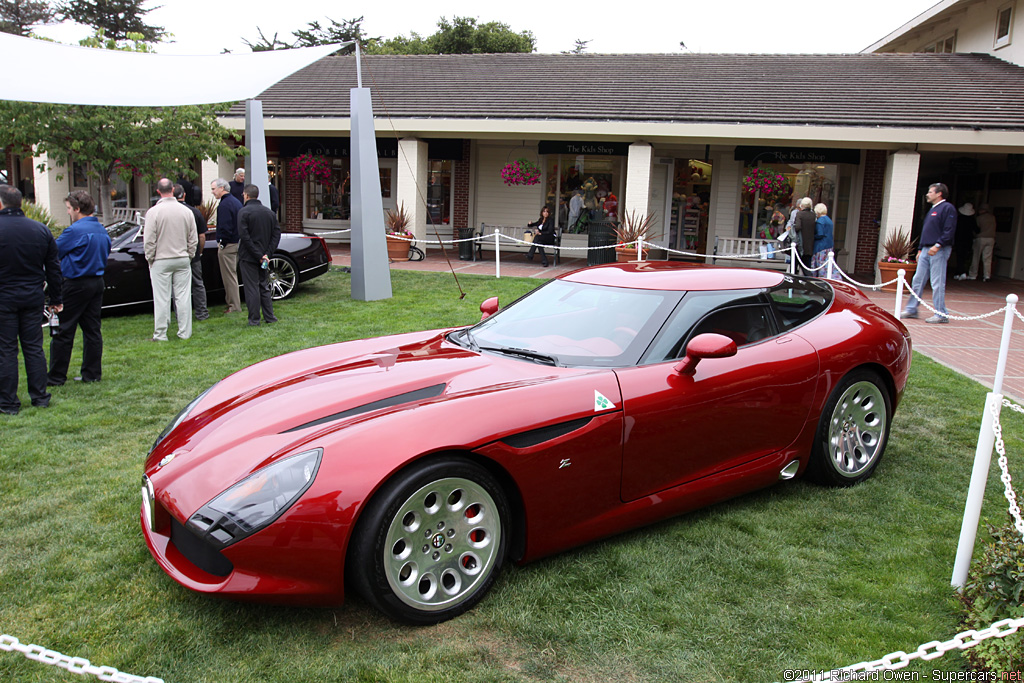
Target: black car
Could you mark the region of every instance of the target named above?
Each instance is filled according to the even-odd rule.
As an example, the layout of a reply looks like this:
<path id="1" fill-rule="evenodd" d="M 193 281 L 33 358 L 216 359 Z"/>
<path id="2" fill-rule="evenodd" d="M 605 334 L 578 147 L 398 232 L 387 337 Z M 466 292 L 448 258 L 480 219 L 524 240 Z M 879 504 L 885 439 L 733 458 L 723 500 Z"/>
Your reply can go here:
<path id="1" fill-rule="evenodd" d="M 105 284 L 103 307 L 105 311 L 152 302 L 152 291 L 148 265 L 144 253 L 143 238 L 137 223 L 130 221 L 121 221 L 106 227 L 112 241 L 112 246 L 104 276 Z M 326 243 L 322 238 L 294 233 L 282 233 L 279 245 L 269 262 L 270 282 L 273 299 L 277 300 L 289 297 L 298 284 L 328 272 L 331 258 Z M 202 259 L 204 283 L 208 294 L 217 294 L 224 290 L 218 260 L 218 248 L 215 230 L 211 228 L 206 234 L 206 242 Z"/>

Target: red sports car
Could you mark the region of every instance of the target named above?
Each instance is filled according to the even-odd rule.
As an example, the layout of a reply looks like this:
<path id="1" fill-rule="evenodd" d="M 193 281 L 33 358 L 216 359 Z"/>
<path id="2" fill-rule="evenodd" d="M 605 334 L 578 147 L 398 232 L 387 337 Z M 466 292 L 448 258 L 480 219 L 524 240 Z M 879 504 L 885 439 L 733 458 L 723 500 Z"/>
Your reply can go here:
<path id="1" fill-rule="evenodd" d="M 772 272 L 649 262 L 587 268 L 548 282 L 499 312 L 495 298 L 483 303 L 484 320 L 474 326 L 353 341 L 300 351 L 258 363 L 215 384 L 186 407 L 158 437 L 146 461 L 142 490 L 142 524 L 147 544 L 161 567 L 176 581 L 193 590 L 236 598 L 314 605 L 341 604 L 346 584 L 388 615 L 412 623 L 434 623 L 456 616 L 481 600 L 506 560 L 523 562 L 799 476 L 842 487 L 869 478 L 883 454 L 894 410 L 904 390 L 912 357 L 907 328 L 848 285 Z"/>

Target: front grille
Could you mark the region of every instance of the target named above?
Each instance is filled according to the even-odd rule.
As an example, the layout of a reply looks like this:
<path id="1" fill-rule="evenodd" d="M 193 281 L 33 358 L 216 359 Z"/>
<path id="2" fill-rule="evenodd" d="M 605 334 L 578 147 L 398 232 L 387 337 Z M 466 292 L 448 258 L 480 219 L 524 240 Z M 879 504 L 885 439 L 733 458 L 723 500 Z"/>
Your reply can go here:
<path id="1" fill-rule="evenodd" d="M 215 576 L 222 577 L 229 575 L 233 570 L 233 564 L 216 549 L 192 533 L 176 519 L 172 517 L 171 526 L 171 542 L 185 558 L 202 570 Z"/>

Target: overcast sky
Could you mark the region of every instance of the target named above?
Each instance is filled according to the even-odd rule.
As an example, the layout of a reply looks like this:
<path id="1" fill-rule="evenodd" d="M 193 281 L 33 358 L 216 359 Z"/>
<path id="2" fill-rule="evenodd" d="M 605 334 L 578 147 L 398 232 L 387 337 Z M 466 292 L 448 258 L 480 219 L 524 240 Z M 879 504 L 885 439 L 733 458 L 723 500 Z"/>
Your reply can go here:
<path id="1" fill-rule="evenodd" d="M 324 25 L 326 16 L 339 21 L 364 15 L 363 30 L 370 36 L 392 37 L 416 32 L 424 36 L 435 32 L 438 17 L 470 16 L 482 22 L 503 21 L 516 31 L 531 30 L 536 37 L 538 52 L 556 53 L 573 49 L 576 39 L 589 40 L 588 53 L 679 52 L 681 40 L 692 53 L 857 53 L 934 5 L 937 0 L 861 0 L 857 2 L 810 2 L 803 0 L 708 0 L 670 3 L 648 0 L 614 3 L 581 3 L 526 0 L 505 3 L 453 0 L 436 4 L 399 0 L 361 5 L 310 0 L 257 0 L 253 2 L 211 2 L 207 0 L 163 0 L 162 6 L 146 15 L 148 23 L 166 27 L 177 42 L 157 48 L 164 54 L 219 54 L 222 50 L 247 51 L 242 38 L 257 42 L 259 27 L 269 39 L 276 32 L 281 40 L 292 41 L 292 32 L 317 19 Z M 39 34 L 72 44 L 89 32 L 81 27 L 70 25 L 40 29 Z M 146 5 L 152 7 L 161 3 L 155 0 Z"/>

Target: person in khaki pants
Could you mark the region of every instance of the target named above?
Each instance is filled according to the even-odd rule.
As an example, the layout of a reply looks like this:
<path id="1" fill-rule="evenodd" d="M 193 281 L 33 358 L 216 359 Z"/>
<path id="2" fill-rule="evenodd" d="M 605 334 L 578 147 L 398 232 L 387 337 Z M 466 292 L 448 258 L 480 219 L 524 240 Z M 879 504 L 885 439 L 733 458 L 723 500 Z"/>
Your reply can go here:
<path id="1" fill-rule="evenodd" d="M 225 288 L 226 314 L 241 311 L 241 305 L 237 272 L 239 237 L 237 226 L 237 216 L 243 205 L 230 192 L 230 184 L 224 178 L 218 178 L 211 183 L 211 192 L 220 202 L 217 211 L 217 228 L 216 235 L 219 247 L 218 258 L 222 280 Z"/>
<path id="2" fill-rule="evenodd" d="M 182 339 L 189 339 L 192 333 L 191 276 L 190 261 L 197 251 L 198 241 L 194 216 L 190 210 L 173 197 L 173 183 L 166 177 L 157 182 L 156 188 L 160 198 L 154 206 L 146 212 L 144 227 L 144 248 L 146 259 L 149 264 L 154 303 L 154 328 L 153 341 L 167 341 L 167 330 L 170 318 L 171 299 L 173 295 L 178 323 L 177 336 Z"/>

